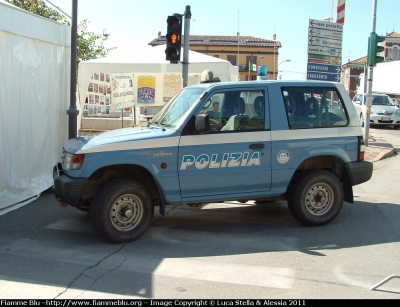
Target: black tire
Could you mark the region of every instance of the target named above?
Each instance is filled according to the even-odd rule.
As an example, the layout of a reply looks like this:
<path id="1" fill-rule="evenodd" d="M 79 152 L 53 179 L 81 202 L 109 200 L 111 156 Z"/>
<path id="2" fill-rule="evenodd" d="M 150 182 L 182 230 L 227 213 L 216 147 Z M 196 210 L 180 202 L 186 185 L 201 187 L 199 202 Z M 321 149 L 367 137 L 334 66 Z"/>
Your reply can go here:
<path id="1" fill-rule="evenodd" d="M 306 226 L 321 226 L 329 223 L 335 219 L 339 213 L 343 205 L 344 197 L 343 186 L 337 177 L 329 171 L 323 170 L 308 170 L 297 176 L 291 185 L 287 201 L 290 212 L 295 219 Z"/>
<path id="2" fill-rule="evenodd" d="M 101 186 L 93 199 L 90 211 L 90 219 L 93 227 L 97 233 L 105 239 L 112 243 L 119 243 L 128 242 L 136 239 L 143 235 L 150 225 L 154 214 L 154 208 L 152 199 L 150 194 L 145 186 L 139 182 L 128 178 L 119 178 L 110 181 Z"/>

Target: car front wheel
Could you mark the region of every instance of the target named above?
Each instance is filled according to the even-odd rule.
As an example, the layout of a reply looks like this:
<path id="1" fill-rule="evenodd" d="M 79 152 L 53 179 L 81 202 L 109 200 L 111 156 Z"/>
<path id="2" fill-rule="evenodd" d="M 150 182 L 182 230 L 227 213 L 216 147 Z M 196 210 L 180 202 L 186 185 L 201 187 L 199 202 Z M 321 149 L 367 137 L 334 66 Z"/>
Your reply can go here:
<path id="1" fill-rule="evenodd" d="M 153 202 L 150 194 L 145 186 L 140 182 L 127 178 L 117 178 L 100 187 L 92 202 L 90 210 L 90 219 L 94 230 L 105 239 L 113 243 L 120 243 L 132 241 L 143 235 L 150 225 L 154 212 Z"/>

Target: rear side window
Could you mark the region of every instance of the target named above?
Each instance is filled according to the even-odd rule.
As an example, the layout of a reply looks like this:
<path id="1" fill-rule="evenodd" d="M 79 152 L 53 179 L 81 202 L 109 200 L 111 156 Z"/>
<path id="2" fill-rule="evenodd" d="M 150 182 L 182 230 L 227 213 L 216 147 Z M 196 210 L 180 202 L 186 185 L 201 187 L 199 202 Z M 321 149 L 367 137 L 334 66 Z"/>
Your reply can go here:
<path id="1" fill-rule="evenodd" d="M 341 98 L 335 88 L 293 88 L 287 87 L 282 89 L 282 93 L 285 103 L 288 122 L 290 129 L 302 129 L 347 126 L 349 122 L 348 115 Z"/>

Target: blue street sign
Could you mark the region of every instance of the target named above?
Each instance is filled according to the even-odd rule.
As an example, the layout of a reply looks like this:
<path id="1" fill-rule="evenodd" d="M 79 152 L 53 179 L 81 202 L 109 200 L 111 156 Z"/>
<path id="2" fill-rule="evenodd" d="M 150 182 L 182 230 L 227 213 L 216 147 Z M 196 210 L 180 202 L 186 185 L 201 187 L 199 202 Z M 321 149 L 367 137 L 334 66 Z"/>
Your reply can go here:
<path id="1" fill-rule="evenodd" d="M 307 72 L 307 80 L 314 80 L 325 81 L 329 81 L 340 82 L 340 74 L 329 73 L 313 72 Z"/>
<path id="2" fill-rule="evenodd" d="M 341 72 L 341 66 L 335 65 L 320 64 L 312 63 L 309 62 L 307 65 L 307 71 L 309 72 L 313 71 L 314 72 L 336 73 L 337 74 Z"/>

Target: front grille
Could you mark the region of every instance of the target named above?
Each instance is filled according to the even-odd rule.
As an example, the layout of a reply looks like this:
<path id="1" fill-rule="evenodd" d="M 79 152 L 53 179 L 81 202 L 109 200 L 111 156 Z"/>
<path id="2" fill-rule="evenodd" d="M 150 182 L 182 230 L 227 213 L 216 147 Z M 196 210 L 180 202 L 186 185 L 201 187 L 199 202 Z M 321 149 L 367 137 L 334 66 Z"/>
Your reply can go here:
<path id="1" fill-rule="evenodd" d="M 385 113 L 381 112 L 377 112 L 378 115 L 385 116 L 392 116 L 393 114 L 393 112 L 387 112 Z"/>
<path id="2" fill-rule="evenodd" d="M 387 121 L 378 120 L 378 123 L 383 123 L 388 124 L 393 123 L 393 120 Z"/>

